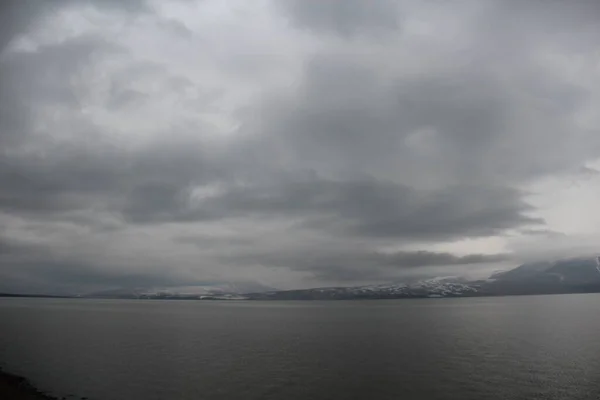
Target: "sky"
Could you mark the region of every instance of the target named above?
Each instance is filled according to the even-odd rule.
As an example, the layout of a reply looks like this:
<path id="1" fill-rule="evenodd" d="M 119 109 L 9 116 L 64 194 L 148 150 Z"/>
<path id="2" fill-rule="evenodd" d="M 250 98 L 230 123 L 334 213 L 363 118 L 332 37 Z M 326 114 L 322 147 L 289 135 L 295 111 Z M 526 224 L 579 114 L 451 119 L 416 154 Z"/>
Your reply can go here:
<path id="1" fill-rule="evenodd" d="M 417 276 L 450 275 L 481 276 L 528 261 L 597 253 L 600 236 L 600 55 L 598 48 L 600 5 L 597 1 L 488 0 L 422 1 L 369 0 L 127 0 L 7 0 L 0 7 L 0 291 L 35 293 L 83 293 L 112 288 L 154 287 L 169 288 L 230 284 L 250 290 L 263 287 L 284 289 L 389 282 Z"/>

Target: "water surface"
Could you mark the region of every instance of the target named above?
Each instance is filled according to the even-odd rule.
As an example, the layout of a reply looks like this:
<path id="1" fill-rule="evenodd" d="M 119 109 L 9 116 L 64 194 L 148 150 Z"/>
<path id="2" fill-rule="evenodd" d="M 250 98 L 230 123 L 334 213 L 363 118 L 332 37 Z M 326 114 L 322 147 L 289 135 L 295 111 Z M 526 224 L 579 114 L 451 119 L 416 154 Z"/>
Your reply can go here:
<path id="1" fill-rule="evenodd" d="M 550 399 L 600 399 L 600 294 L 466 299 L 302 302 L 141 301 L 65 299 L 0 299 L 0 365 L 9 371 L 29 377 L 36 385 L 60 395 L 74 394 L 94 400 L 235 399 Z"/>

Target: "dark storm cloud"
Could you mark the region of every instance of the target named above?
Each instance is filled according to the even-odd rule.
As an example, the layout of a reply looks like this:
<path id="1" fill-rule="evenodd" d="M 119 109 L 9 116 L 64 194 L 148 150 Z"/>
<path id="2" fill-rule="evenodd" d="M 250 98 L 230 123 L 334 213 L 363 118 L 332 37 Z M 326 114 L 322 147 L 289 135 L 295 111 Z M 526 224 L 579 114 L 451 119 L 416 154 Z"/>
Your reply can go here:
<path id="1" fill-rule="evenodd" d="M 190 200 L 192 189 L 235 175 L 236 162 L 232 159 L 207 160 L 203 144 L 166 140 L 132 154 L 105 143 L 49 143 L 42 154 L 6 153 L 3 159 L 4 168 L 0 174 L 4 189 L 0 203 L 6 211 L 38 213 L 57 212 L 100 206 L 123 215 L 126 220 L 136 223 L 154 223 L 174 221 L 188 222 L 260 215 L 300 218 L 314 228 L 334 230 L 336 234 L 350 233 L 367 236 L 427 240 L 496 234 L 505 229 L 542 221 L 527 216 L 528 206 L 519 198 L 519 192 L 509 187 L 495 186 L 470 186 L 451 183 L 445 187 L 427 191 L 373 178 L 348 180 L 318 179 L 299 180 L 275 175 L 267 185 L 251 179 L 240 186 L 225 183 L 223 193 L 197 204 Z M 383 89 L 372 84 L 372 72 L 340 65 L 327 58 L 309 65 L 305 102 L 311 106 L 300 105 L 292 115 L 287 116 L 286 150 L 300 156 L 310 153 L 320 161 L 338 164 L 350 171 L 363 169 L 370 163 L 394 160 L 394 154 L 403 151 L 401 140 L 406 132 L 396 132 L 411 115 L 401 115 L 393 96 L 376 94 Z M 20 91 L 26 102 L 42 101 L 48 96 L 71 103 L 73 91 L 66 83 L 69 77 L 92 62 L 90 55 L 111 47 L 102 41 L 89 38 L 68 42 L 35 52 L 36 60 L 13 60 L 12 70 L 21 74 L 21 82 L 28 74 L 25 66 L 43 65 L 55 69 L 55 79 L 48 81 L 33 71 L 29 73 L 41 83 L 30 82 L 30 94 Z M 407 98 L 419 101 L 413 94 L 422 93 L 424 98 L 436 99 L 436 103 L 420 104 L 415 109 L 440 107 L 438 114 L 458 115 L 461 111 L 437 98 L 443 92 L 428 94 L 420 84 Z M 348 109 L 333 109 L 338 98 L 345 98 Z M 467 136 L 464 149 L 476 152 L 475 143 Z M 59 54 L 60 63 L 53 66 L 52 54 Z M 404 129 L 416 128 L 424 117 L 417 117 L 418 122 Z M 461 134 L 466 126 L 458 125 L 454 131 Z M 478 110 L 466 110 L 465 120 Z M 41 90 L 42 97 L 36 98 L 34 89 Z M 377 96 L 382 97 L 378 103 L 371 100 Z"/>
<path id="2" fill-rule="evenodd" d="M 209 182 L 220 174 L 216 165 L 207 165 L 202 148 L 193 146 L 193 142 L 188 141 L 184 144 L 159 143 L 134 151 L 119 149 L 106 143 L 90 142 L 73 146 L 58 144 L 44 148 L 49 153 L 37 154 L 7 153 L 2 159 L 3 168 L 0 172 L 0 183 L 3 189 L 0 195 L 0 209 L 6 212 L 34 215 L 41 217 L 63 212 L 98 208 L 102 210 L 118 213 L 131 222 L 153 222 L 183 220 L 194 220 L 187 207 L 189 200 L 189 188 L 201 182 Z"/>
<path id="3" fill-rule="evenodd" d="M 338 249 L 315 248 L 306 249 L 293 250 L 281 249 L 277 251 L 260 253 L 250 251 L 239 254 L 240 261 L 274 267 L 289 267 L 295 270 L 309 272 L 318 278 L 334 281 L 349 281 L 392 279 L 402 272 L 413 272 L 420 267 L 445 267 L 466 266 L 476 264 L 496 263 L 509 260 L 511 256 L 507 254 L 493 254 L 489 255 L 475 254 L 460 256 L 442 252 L 418 251 L 403 251 L 388 253 L 371 251 L 367 248 L 348 247 L 342 251 Z M 224 256 L 225 261 L 236 261 L 234 257 Z"/>
<path id="4" fill-rule="evenodd" d="M 343 35 L 350 35 L 395 30 L 399 27 L 398 2 L 394 0 L 372 0 L 367 2 L 359 0 L 328 0 L 324 1 L 284 0 L 273 2 L 278 7 L 283 8 L 290 19 L 297 26 L 314 30 L 318 32 L 333 32 Z"/>
<path id="5" fill-rule="evenodd" d="M 451 186 L 432 191 L 418 190 L 407 186 L 374 179 L 347 181 L 337 181 L 316 178 L 302 179 L 287 178 L 283 181 L 269 186 L 261 185 L 228 189 L 225 193 L 204 200 L 196 204 L 198 218 L 221 219 L 229 217 L 266 216 L 288 217 L 301 221 L 306 226 L 340 235 L 351 234 L 367 237 L 382 237 L 401 238 L 405 240 L 429 240 L 454 239 L 471 236 L 490 236 L 520 225 L 543 224 L 543 220 L 527 216 L 527 212 L 533 210 L 520 197 L 519 192 L 511 188 L 478 186 Z"/>
<path id="6" fill-rule="evenodd" d="M 6 210 L 76 208 L 99 202 L 119 211 L 131 222 L 191 221 L 261 214 L 304 216 L 317 228 L 319 215 L 327 225 L 355 234 L 439 239 L 446 237 L 493 235 L 505 229 L 542 221 L 524 215 L 529 209 L 513 185 L 524 179 L 555 171 L 573 162 L 571 153 L 554 153 L 544 136 L 557 137 L 565 132 L 524 131 L 527 127 L 509 126 L 526 100 L 515 96 L 491 73 L 471 71 L 468 67 L 440 76 L 384 78 L 377 63 L 361 60 L 351 54 L 329 54 L 315 56 L 306 66 L 305 77 L 293 98 L 266 105 L 265 132 L 258 141 L 238 144 L 239 151 L 223 153 L 221 159 L 206 160 L 206 151 L 190 142 L 165 142 L 133 155 L 117 149 L 80 145 L 64 149 L 60 143 L 43 155 L 4 154 L 2 205 Z M 7 102 L 12 108 L 20 95 L 22 110 L 38 102 L 61 101 L 78 104 L 67 79 L 91 63 L 90 56 L 109 45 L 87 38 L 47 47 L 32 55 L 19 55 L 10 70 L 16 75 L 12 82 L 29 82 Z M 217 181 L 215 170 L 220 170 L 219 180 L 239 175 L 240 166 L 267 170 L 267 179 L 281 164 L 290 168 L 314 169 L 334 178 L 302 182 L 275 180 L 267 185 L 250 179 L 240 188 L 225 181 L 223 194 L 198 205 L 189 201 L 192 189 Z M 421 129 L 430 129 L 430 136 L 417 137 L 428 150 L 422 154 L 409 141 Z M 47 79 L 32 67 L 43 64 L 55 72 L 55 79 Z M 557 82 L 559 93 L 578 91 Z M 253 162 L 254 154 L 276 154 L 276 160 L 267 156 Z M 419 189 L 421 182 L 432 183 L 432 189 Z M 542 77 L 529 86 L 547 84 Z M 557 120 L 550 112 L 538 116 Z"/>
<path id="7" fill-rule="evenodd" d="M 341 255 L 327 252 L 312 254 L 297 254 L 289 256 L 283 256 L 275 254 L 265 254 L 254 257 L 246 255 L 245 259 L 249 262 L 256 262 L 274 265 L 295 265 L 301 269 L 326 269 L 330 266 L 334 267 L 353 266 L 368 268 L 375 267 L 410 268 L 429 266 L 441 266 L 464 265 L 499 262 L 509 259 L 509 255 L 501 254 L 488 255 L 478 254 L 472 254 L 464 256 L 458 256 L 448 253 L 440 253 L 425 251 L 404 251 L 389 253 L 357 251 L 353 255 L 351 251 L 347 254 Z"/>

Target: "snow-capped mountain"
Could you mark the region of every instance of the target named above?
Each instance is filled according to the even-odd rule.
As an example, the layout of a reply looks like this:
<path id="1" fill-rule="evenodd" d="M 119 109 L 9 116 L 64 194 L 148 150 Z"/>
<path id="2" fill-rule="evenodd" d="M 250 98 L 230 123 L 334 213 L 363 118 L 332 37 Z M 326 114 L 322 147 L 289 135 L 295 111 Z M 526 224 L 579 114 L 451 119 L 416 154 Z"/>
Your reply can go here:
<path id="1" fill-rule="evenodd" d="M 261 300 L 274 300 L 295 299 L 316 300 L 339 299 L 367 299 L 441 297 L 449 297 L 472 296 L 478 294 L 479 286 L 476 282 L 464 282 L 461 278 L 447 277 L 441 277 L 414 282 L 358 286 L 352 287 L 332 287 L 296 290 L 277 291 L 249 294 L 245 295 L 250 299 Z"/>
<path id="2" fill-rule="evenodd" d="M 248 299 L 265 300 L 316 300 L 339 299 L 378 299 L 440 297 L 460 297 L 570 293 L 600 292 L 600 257 L 582 257 L 524 264 L 511 270 L 495 272 L 488 280 L 469 280 L 458 277 L 445 277 L 421 280 L 414 282 L 348 287 L 334 287 L 247 294 Z"/>
<path id="3" fill-rule="evenodd" d="M 86 297 L 115 298 L 172 299 L 218 299 L 225 300 L 236 299 L 259 300 L 327 300 L 360 299 L 432 298 L 539 294 L 600 292 L 600 257 L 582 257 L 567 259 L 523 264 L 511 270 L 494 272 L 487 280 L 473 280 L 452 276 L 385 284 L 344 287 L 328 287 L 293 290 L 277 290 L 253 283 L 220 283 L 180 287 L 128 289 L 118 289 L 94 293 Z"/>

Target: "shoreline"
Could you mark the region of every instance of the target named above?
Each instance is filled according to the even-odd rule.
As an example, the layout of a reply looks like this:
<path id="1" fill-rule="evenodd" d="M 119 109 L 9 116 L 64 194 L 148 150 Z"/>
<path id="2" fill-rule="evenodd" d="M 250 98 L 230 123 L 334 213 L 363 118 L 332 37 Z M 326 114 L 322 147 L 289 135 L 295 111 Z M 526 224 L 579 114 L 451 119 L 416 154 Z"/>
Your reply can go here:
<path id="1" fill-rule="evenodd" d="M 4 399 L 19 400 L 59 400 L 59 398 L 47 394 L 33 386 L 26 378 L 12 374 L 0 368 L 0 398 Z"/>

